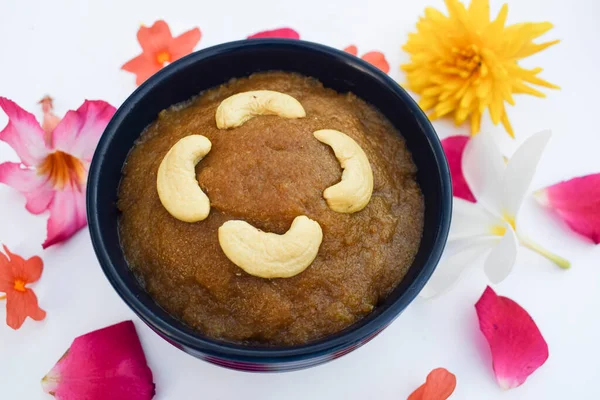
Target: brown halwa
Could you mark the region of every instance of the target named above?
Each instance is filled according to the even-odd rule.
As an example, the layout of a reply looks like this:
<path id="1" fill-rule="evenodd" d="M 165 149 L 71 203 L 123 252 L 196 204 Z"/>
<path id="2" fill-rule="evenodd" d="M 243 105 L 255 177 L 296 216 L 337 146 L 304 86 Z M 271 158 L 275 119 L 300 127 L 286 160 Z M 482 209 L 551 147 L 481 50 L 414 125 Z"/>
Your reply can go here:
<path id="1" fill-rule="evenodd" d="M 121 241 L 129 265 L 147 292 L 167 311 L 206 336 L 227 341 L 272 345 L 300 344 L 337 332 L 368 314 L 402 279 L 416 254 L 422 234 L 424 205 L 420 189 L 415 179 L 416 168 L 403 140 L 388 120 L 374 108 L 352 94 L 340 94 L 324 87 L 317 80 L 290 73 L 271 72 L 252 75 L 207 91 L 185 104 L 162 111 L 157 119 L 142 135 L 128 157 L 119 191 L 120 227 Z M 316 259 L 305 271 L 291 278 L 269 280 L 248 275 L 225 256 L 219 245 L 217 231 L 226 220 L 241 219 L 264 231 L 282 234 L 288 230 L 293 219 L 304 214 L 319 223 L 323 231 L 323 240 Z M 192 134 L 205 135 L 212 143 L 212 151 L 195 167 L 199 184 L 210 200 L 211 210 L 207 219 L 194 223 L 182 222 L 171 216 L 160 202 L 156 189 L 157 170 L 165 154 L 179 139 Z M 331 148 L 313 137 L 313 132 L 320 129 L 336 129 L 352 137 L 368 155 L 374 177 L 374 190 L 369 204 L 360 212 L 348 214 L 333 212 L 322 197 L 323 190 L 340 181 L 342 170 Z M 306 118 L 286 119 L 275 116 L 259 116 L 234 129 L 218 130 L 215 123 L 215 111 L 222 100 L 236 93 L 264 89 L 286 93 L 300 101 L 306 111 Z"/>

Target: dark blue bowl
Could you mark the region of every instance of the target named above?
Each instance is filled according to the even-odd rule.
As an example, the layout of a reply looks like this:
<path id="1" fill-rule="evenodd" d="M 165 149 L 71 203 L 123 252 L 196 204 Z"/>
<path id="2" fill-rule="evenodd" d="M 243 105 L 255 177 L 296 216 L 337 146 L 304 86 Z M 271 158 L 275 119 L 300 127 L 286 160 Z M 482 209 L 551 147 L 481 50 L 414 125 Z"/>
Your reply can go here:
<path id="1" fill-rule="evenodd" d="M 300 41 L 266 39 L 231 42 L 199 51 L 171 64 L 146 81 L 123 103 L 110 122 L 99 143 L 90 167 L 87 194 L 87 212 L 92 242 L 99 261 L 108 279 L 120 296 L 139 317 L 164 339 L 187 353 L 221 366 L 250 371 L 285 371 L 309 367 L 340 357 L 367 342 L 394 320 L 418 294 L 434 271 L 446 242 L 450 221 L 452 203 L 451 180 L 445 156 L 438 138 L 428 119 L 407 93 L 387 75 L 369 64 L 344 52 L 318 44 Z M 128 268 L 119 240 L 118 227 L 117 193 L 123 165 L 130 150 L 145 127 L 156 119 L 160 111 L 176 103 L 186 100 L 204 90 L 222 84 L 230 79 L 268 70 L 293 71 L 319 79 L 324 85 L 340 92 L 351 91 L 379 109 L 401 132 L 418 168 L 417 178 L 425 199 L 425 223 L 423 236 L 418 253 L 408 273 L 396 289 L 370 314 L 349 328 L 320 340 L 293 347 L 258 347 L 232 344 L 204 337 L 163 310 L 140 286 Z"/>

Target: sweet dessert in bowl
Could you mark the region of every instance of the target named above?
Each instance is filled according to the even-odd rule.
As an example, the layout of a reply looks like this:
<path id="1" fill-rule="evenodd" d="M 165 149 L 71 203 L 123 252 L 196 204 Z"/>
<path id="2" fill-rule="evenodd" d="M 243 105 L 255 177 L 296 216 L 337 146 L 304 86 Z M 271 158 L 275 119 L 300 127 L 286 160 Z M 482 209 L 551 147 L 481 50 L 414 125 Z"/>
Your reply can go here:
<path id="1" fill-rule="evenodd" d="M 228 367 L 251 370 L 289 370 L 314 365 L 349 352 L 381 331 L 416 295 L 435 267 L 447 235 L 451 199 L 449 175 L 438 140 L 423 114 L 397 84 L 359 60 L 335 50 L 309 43 L 272 40 L 227 44 L 193 54 L 158 73 L 132 95 L 119 110 L 103 136 L 91 167 L 88 196 L 90 231 L 99 260 L 113 286 L 138 315 L 163 337 L 191 354 Z"/>
<path id="2" fill-rule="evenodd" d="M 341 94 L 323 87 L 316 79 L 287 72 L 265 72 L 242 78 L 209 90 L 187 103 L 164 110 L 142 135 L 126 160 L 119 192 L 120 230 L 125 257 L 147 291 L 163 308 L 203 334 L 216 339 L 267 345 L 301 344 L 340 331 L 366 315 L 391 292 L 409 268 L 417 252 L 423 228 L 423 198 L 415 177 L 416 168 L 401 136 L 381 113 L 351 93 Z"/>

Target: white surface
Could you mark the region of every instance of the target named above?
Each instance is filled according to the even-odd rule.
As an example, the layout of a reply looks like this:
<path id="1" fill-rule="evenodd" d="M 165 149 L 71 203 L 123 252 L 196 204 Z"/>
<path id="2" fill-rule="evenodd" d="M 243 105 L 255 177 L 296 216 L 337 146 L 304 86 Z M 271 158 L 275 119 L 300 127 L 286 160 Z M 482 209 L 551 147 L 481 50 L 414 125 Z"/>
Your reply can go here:
<path id="1" fill-rule="evenodd" d="M 436 301 L 416 300 L 385 332 L 364 347 L 327 365 L 293 373 L 261 375 L 230 371 L 192 358 L 165 342 L 140 322 L 115 293 L 99 269 L 86 229 L 64 244 L 43 252 L 40 245 L 45 237 L 45 216 L 33 216 L 24 209 L 24 199 L 12 189 L 0 186 L 0 241 L 22 256 L 42 255 L 45 265 L 43 276 L 34 287 L 48 318 L 40 324 L 29 319 L 16 333 L 0 322 L 0 398 L 9 399 L 46 399 L 38 382 L 64 352 L 75 336 L 126 319 L 134 320 L 155 379 L 158 399 L 376 399 L 404 399 L 423 382 L 429 370 L 442 365 L 457 375 L 458 383 L 453 399 L 600 399 L 600 348 L 597 341 L 600 324 L 600 250 L 574 234 L 528 199 L 519 217 L 522 228 L 534 239 L 572 261 L 572 269 L 565 272 L 536 254 L 522 248 L 513 274 L 494 289 L 523 305 L 536 320 L 550 347 L 550 359 L 521 387 L 505 393 L 494 382 L 488 345 L 479 331 L 474 306 L 487 284 L 479 263 L 454 290 Z M 41 116 L 36 102 L 46 93 L 53 95 L 59 115 L 78 107 L 85 98 L 107 100 L 117 107 L 134 88 L 134 77 L 118 68 L 140 51 L 135 36 L 139 23 L 149 24 L 163 17 L 177 34 L 196 25 L 204 32 L 199 49 L 263 30 L 288 25 L 298 30 L 303 38 L 340 48 L 356 43 L 360 53 L 376 49 L 384 51 L 392 67 L 391 77 L 402 79 L 397 66 L 408 57 L 399 49 L 427 5 L 443 9 L 443 0 L 297 1 L 162 1 L 0 0 L 0 93 Z M 542 77 L 563 87 L 561 91 L 549 91 L 547 100 L 517 95 L 517 106 L 508 110 L 518 138 L 549 127 L 555 132 L 541 163 L 532 188 L 541 187 L 573 176 L 600 171 L 600 135 L 597 128 L 600 57 L 598 50 L 600 3 L 595 0 L 522 0 L 509 2 L 509 22 L 550 20 L 556 27 L 545 37 L 562 39 L 562 43 L 524 61 L 523 66 L 544 66 Z M 441 135 L 468 131 L 466 126 L 456 129 L 448 121 L 435 124 Z M 0 160 L 16 160 L 12 151 L 1 143 Z M 485 122 L 483 128 L 491 128 L 505 144 L 503 129 Z M 495 14 L 503 3 L 492 0 L 492 9 Z M 0 303 L 0 321 L 5 319 L 5 305 Z M 6 115 L 0 115 L 0 126 L 5 126 Z"/>

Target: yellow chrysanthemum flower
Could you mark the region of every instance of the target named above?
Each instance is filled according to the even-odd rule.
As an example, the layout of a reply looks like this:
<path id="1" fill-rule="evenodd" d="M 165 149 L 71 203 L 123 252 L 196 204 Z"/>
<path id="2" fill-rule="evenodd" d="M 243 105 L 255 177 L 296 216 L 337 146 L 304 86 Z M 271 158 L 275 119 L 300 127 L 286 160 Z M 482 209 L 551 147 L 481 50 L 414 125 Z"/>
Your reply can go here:
<path id="1" fill-rule="evenodd" d="M 408 89 L 422 96 L 419 103 L 422 109 L 430 111 L 430 119 L 453 115 L 456 125 L 461 124 L 470 118 L 472 135 L 479 132 L 482 113 L 488 108 L 494 124 L 502 123 L 509 135 L 515 137 L 505 109 L 504 102 L 514 105 L 513 94 L 527 94 L 539 97 L 546 97 L 543 93 L 531 87 L 527 83 L 555 89 L 559 87 L 537 77 L 542 68 L 524 69 L 516 62 L 559 42 L 559 40 L 538 44 L 532 42 L 553 27 L 550 22 L 532 23 L 523 23 L 505 26 L 508 8 L 505 3 L 494 22 L 489 19 L 489 0 L 472 0 L 467 10 L 459 0 L 446 0 L 449 16 L 433 8 L 426 8 L 425 15 L 417 24 L 417 33 L 411 33 L 403 49 L 412 55 L 410 63 L 401 67 L 407 74 Z"/>

